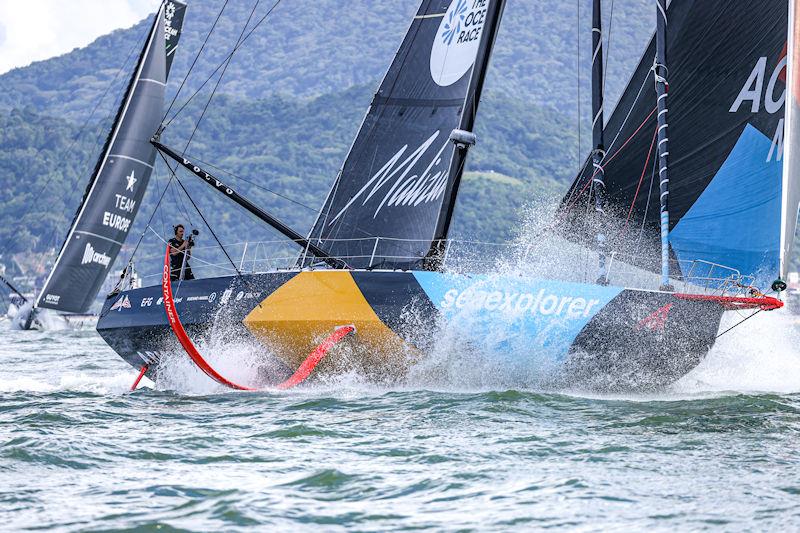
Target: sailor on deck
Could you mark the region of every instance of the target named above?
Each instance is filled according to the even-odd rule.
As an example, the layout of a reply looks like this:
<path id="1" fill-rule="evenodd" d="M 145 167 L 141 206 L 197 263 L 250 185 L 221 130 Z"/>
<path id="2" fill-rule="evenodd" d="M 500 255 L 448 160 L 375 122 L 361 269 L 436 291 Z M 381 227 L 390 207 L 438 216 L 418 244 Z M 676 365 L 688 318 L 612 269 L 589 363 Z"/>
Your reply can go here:
<path id="1" fill-rule="evenodd" d="M 181 224 L 174 227 L 175 236 L 169 240 L 170 250 L 170 275 L 172 282 L 180 279 L 187 280 L 195 279 L 188 261 L 191 257 L 191 249 L 194 245 L 193 236 L 191 235 L 184 241 L 185 227 Z"/>

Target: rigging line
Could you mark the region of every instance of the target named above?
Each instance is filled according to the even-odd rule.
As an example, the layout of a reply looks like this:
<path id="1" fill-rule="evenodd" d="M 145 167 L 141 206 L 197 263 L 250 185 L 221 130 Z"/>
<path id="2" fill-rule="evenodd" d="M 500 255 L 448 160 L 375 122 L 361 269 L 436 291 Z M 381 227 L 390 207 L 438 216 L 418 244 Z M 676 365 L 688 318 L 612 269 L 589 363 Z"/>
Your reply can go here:
<path id="1" fill-rule="evenodd" d="M 636 201 L 637 201 L 643 180 L 650 162 L 658 132 L 658 127 L 656 127 L 644 166 L 629 210 L 622 232 L 622 238 L 624 238 L 628 228 L 629 223 L 633 213 Z"/>
<path id="2" fill-rule="evenodd" d="M 610 55 L 612 39 L 613 28 L 614 8 L 614 1 L 616 0 L 611 0 L 610 15 L 608 26 L 608 35 L 605 53 L 604 77 L 603 78 L 603 94 L 605 97 L 606 91 L 606 84 L 608 77 L 608 66 Z"/>
<path id="3" fill-rule="evenodd" d="M 240 180 L 255 187 L 263 190 L 303 208 L 318 214 L 321 212 L 321 209 L 316 209 L 296 200 L 258 184 L 234 173 L 226 170 L 213 164 L 204 161 L 197 157 L 187 154 L 185 154 L 187 158 L 191 159 L 200 163 L 207 167 L 212 168 L 225 174 Z"/>
<path id="4" fill-rule="evenodd" d="M 192 132 L 183 150 L 184 154 L 188 149 L 210 105 L 233 58 L 233 53 L 228 58 L 226 63 L 202 111 L 200 116 L 196 122 Z M 261 0 L 256 0 L 253 8 L 237 40 L 236 47 L 240 44 L 243 36 Z"/>
<path id="5" fill-rule="evenodd" d="M 726 334 L 734 329 L 738 327 L 755 316 L 765 310 L 760 308 L 759 310 L 750 315 L 737 323 L 716 336 L 715 340 Z"/>
<path id="6" fill-rule="evenodd" d="M 172 185 L 171 190 L 172 195 L 174 204 L 178 209 L 182 211 L 183 215 L 188 219 L 189 224 L 194 225 L 194 223 L 190 214 L 186 208 L 181 197 L 181 195 L 176 192 L 176 187 L 172 181 L 169 185 Z"/>
<path id="7" fill-rule="evenodd" d="M 267 12 L 254 26 L 241 41 L 215 69 L 211 74 L 201 85 L 166 123 L 164 126 L 165 128 L 170 125 L 173 121 L 186 107 L 202 90 L 205 86 L 238 50 L 261 24 L 270 16 L 276 7 L 280 4 L 281 0 L 277 0 Z"/>
<path id="8" fill-rule="evenodd" d="M 621 134 L 633 112 L 639 100 L 650 77 L 649 72 L 644 78 L 636 97 L 631 105 L 629 110 L 619 129 L 614 138 L 607 148 L 606 153 L 608 155 Z"/>
<path id="9" fill-rule="evenodd" d="M 614 160 L 641 130 L 654 114 L 658 107 L 655 107 L 642 123 L 614 154 L 606 160 L 603 160 L 602 168 L 605 169 L 610 162 Z M 583 187 L 572 204 L 567 206 L 567 209 L 570 209 L 583 193 L 586 189 L 593 181 L 593 177 L 597 175 L 597 170 Z"/>
<path id="10" fill-rule="evenodd" d="M 163 123 L 169 114 L 186 83 L 191 73 L 215 29 L 229 1 L 230 0 L 225 0 L 225 1 L 202 44 L 180 85 L 161 121 Z"/>
<path id="11" fill-rule="evenodd" d="M 163 211 L 159 210 L 159 215 L 161 222 L 161 227 L 162 233 L 166 233 L 166 224 L 164 219 L 164 215 Z M 155 176 L 155 182 L 156 192 L 159 193 L 159 173 L 157 165 L 154 172 Z M 165 188 L 169 185 L 165 184 Z"/>
<path id="12" fill-rule="evenodd" d="M 635 250 L 635 255 L 639 253 L 641 243 L 645 230 L 647 218 L 652 197 L 653 186 L 655 179 L 658 162 L 658 158 L 653 158 L 653 163 L 650 183 L 647 197 L 647 201 L 643 215 L 642 225 L 640 229 Z"/>
<path id="13" fill-rule="evenodd" d="M 168 166 L 173 173 L 174 180 L 186 195 L 187 198 L 193 206 L 199 215 L 228 260 L 231 264 L 239 277 L 243 276 L 230 256 L 222 243 L 191 196 L 188 191 L 177 177 L 172 169 Z M 167 164 L 168 164 L 164 155 L 159 150 L 158 153 Z"/>

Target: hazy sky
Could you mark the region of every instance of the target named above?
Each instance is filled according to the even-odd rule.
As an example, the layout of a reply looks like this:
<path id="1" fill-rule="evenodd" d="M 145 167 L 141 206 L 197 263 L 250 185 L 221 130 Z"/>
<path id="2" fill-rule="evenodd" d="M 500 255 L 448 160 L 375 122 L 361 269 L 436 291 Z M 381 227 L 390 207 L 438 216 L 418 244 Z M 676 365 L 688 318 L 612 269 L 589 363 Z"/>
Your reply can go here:
<path id="1" fill-rule="evenodd" d="M 38 61 L 63 54 L 88 44 L 98 37 L 118 28 L 129 27 L 156 10 L 161 0 L 0 0 L 0 73 Z"/>

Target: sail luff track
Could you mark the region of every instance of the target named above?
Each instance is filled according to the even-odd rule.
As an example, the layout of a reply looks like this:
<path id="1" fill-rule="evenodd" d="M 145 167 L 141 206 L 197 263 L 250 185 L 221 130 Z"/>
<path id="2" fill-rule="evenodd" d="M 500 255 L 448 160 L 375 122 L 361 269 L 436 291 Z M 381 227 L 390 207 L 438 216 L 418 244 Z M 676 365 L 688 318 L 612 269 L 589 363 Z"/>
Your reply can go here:
<path id="1" fill-rule="evenodd" d="M 604 223 L 605 195 L 605 184 L 604 171 L 602 163 L 605 156 L 604 125 L 604 65 L 601 0 L 593 0 L 592 31 L 592 118 L 593 139 L 592 162 L 593 171 L 592 178 L 592 191 L 594 195 L 595 211 L 596 238 L 598 250 L 598 283 L 604 285 L 608 283 L 608 274 L 606 260 L 606 236 L 602 227 Z"/>

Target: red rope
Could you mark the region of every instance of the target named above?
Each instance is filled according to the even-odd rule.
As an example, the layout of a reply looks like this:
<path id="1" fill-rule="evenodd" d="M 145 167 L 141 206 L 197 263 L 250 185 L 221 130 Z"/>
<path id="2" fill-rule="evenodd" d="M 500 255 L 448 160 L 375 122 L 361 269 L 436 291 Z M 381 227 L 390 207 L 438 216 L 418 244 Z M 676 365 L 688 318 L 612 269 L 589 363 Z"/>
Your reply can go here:
<path id="1" fill-rule="evenodd" d="M 625 148 L 631 141 L 641 130 L 657 110 L 657 105 L 651 112 L 633 133 L 613 155 L 601 165 L 603 171 Z M 566 210 L 570 210 L 592 182 L 594 177 L 599 173 L 599 171 L 595 171 L 591 178 L 587 180 L 584 186 L 578 194 L 574 198 L 572 202 L 568 204 Z"/>
<path id="2" fill-rule="evenodd" d="M 657 136 L 658 130 L 656 127 L 653 137 L 643 169 L 634 197 L 621 234 L 623 239 L 627 231 L 628 227 L 641 187 L 645 175 L 647 171 Z"/>
<path id="3" fill-rule="evenodd" d="M 203 358 L 190 339 L 181 322 L 175 307 L 170 277 L 170 258 L 168 245 L 162 277 L 162 292 L 165 310 L 169 324 L 181 345 L 198 368 L 215 381 L 231 389 L 247 391 L 253 391 L 260 390 L 238 384 L 222 376 Z M 312 352 L 289 379 L 279 384 L 277 388 L 283 390 L 293 388 L 307 379 L 326 354 L 339 342 L 347 336 L 355 332 L 355 327 L 351 325 L 337 329 Z"/>

